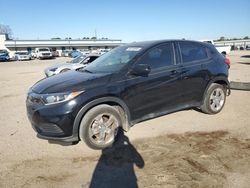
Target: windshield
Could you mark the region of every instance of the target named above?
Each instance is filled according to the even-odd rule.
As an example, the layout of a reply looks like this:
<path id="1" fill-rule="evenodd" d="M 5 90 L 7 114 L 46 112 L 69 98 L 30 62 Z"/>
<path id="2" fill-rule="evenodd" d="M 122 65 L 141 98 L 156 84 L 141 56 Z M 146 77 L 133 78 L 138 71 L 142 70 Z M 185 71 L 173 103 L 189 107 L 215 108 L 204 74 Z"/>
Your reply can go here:
<path id="1" fill-rule="evenodd" d="M 7 53 L 7 51 L 5 50 L 0 50 L 0 53 Z"/>
<path id="2" fill-rule="evenodd" d="M 88 72 L 99 73 L 110 73 L 117 72 L 122 69 L 125 65 L 141 51 L 142 47 L 138 47 L 120 46 L 122 47 L 118 47 L 106 53 L 98 58 L 90 64 L 85 67 L 84 70 L 87 70 Z"/>
<path id="3" fill-rule="evenodd" d="M 49 49 L 39 49 L 39 51 L 49 51 Z"/>
<path id="4" fill-rule="evenodd" d="M 77 57 L 71 61 L 67 62 L 70 63 L 81 63 L 83 59 L 84 59 L 87 57 L 82 55 Z"/>

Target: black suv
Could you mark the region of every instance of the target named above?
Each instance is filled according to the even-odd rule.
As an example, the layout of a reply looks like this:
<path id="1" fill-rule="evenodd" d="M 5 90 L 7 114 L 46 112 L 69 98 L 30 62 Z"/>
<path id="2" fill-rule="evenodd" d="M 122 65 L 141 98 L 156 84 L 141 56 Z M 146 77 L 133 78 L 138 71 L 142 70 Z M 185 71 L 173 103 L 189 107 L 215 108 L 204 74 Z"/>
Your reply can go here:
<path id="1" fill-rule="evenodd" d="M 165 40 L 163 41 L 154 41 L 133 43 L 118 47 L 105 54 L 84 68 L 75 71 L 71 71 L 48 78 L 42 80 L 37 83 L 29 90 L 26 102 L 28 117 L 39 138 L 50 140 L 57 140 L 67 142 L 77 142 L 83 139 L 89 147 L 96 149 L 102 149 L 112 145 L 120 127 L 127 132 L 131 126 L 139 122 L 183 109 L 197 107 L 207 114 L 215 114 L 221 111 L 230 92 L 228 77 L 229 61 L 215 49 L 213 45 L 201 42 L 181 40 Z"/>

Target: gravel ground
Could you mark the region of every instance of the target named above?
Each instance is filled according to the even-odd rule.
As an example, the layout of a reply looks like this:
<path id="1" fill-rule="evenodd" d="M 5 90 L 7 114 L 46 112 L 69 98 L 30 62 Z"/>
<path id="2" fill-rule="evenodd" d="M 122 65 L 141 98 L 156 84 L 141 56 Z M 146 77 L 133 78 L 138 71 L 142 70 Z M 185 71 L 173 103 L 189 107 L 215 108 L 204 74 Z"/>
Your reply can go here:
<path id="1" fill-rule="evenodd" d="M 221 113 L 212 116 L 201 113 L 195 110 L 186 110 L 174 113 L 135 125 L 129 132 L 122 136 L 114 148 L 101 151 L 95 151 L 88 148 L 82 143 L 72 146 L 63 146 L 56 144 L 51 144 L 46 141 L 37 138 L 26 117 L 25 100 L 27 89 L 40 79 L 44 78 L 43 69 L 52 64 L 69 60 L 64 58 L 58 58 L 54 60 L 34 60 L 27 62 L 16 62 L 0 63 L 0 105 L 1 109 L 0 124 L 0 187 L 133 187 L 137 186 L 142 187 L 249 187 L 250 169 L 250 92 L 244 91 L 232 91 L 231 96 L 227 98 L 226 106 Z M 250 51 L 235 51 L 228 54 L 231 61 L 230 79 L 234 81 L 250 82 Z"/>

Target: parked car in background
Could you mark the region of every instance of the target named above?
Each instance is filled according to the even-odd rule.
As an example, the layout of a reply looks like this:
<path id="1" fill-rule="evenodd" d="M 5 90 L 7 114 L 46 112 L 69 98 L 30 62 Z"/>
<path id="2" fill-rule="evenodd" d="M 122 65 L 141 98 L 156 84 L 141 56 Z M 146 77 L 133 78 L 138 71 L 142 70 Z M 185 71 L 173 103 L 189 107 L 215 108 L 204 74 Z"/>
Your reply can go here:
<path id="1" fill-rule="evenodd" d="M 53 66 L 46 68 L 45 71 L 44 70 L 46 76 L 48 77 L 61 73 L 71 70 L 74 70 L 79 69 L 85 67 L 85 66 L 93 61 L 99 57 L 99 55 L 94 54 L 92 55 L 85 56 L 83 55 L 79 56 L 71 61 L 64 63 L 57 64 Z"/>
<path id="2" fill-rule="evenodd" d="M 217 45 L 215 45 L 213 40 L 200 40 L 203 42 L 209 43 L 214 45 L 216 49 L 217 49 L 219 53 L 226 55 L 230 53 L 231 49 L 231 46 Z"/>
<path id="3" fill-rule="evenodd" d="M 99 49 L 99 54 L 102 55 L 110 51 L 109 49 Z"/>
<path id="4" fill-rule="evenodd" d="M 75 58 L 82 55 L 82 53 L 76 50 L 73 50 L 69 55 L 70 57 Z"/>
<path id="5" fill-rule="evenodd" d="M 91 54 L 100 54 L 98 49 L 92 49 L 91 52 Z"/>
<path id="6" fill-rule="evenodd" d="M 37 57 L 36 56 L 35 50 L 32 50 L 31 53 L 31 55 L 33 59 Z"/>
<path id="7" fill-rule="evenodd" d="M 88 49 L 81 49 L 80 51 L 83 55 L 87 55 L 91 54 L 91 51 Z"/>
<path id="8" fill-rule="evenodd" d="M 7 50 L 0 50 L 0 61 L 9 61 L 10 59 L 9 54 Z"/>
<path id="9" fill-rule="evenodd" d="M 52 54 L 49 48 L 35 48 L 35 50 L 36 58 L 41 59 L 49 59 L 53 58 Z"/>
<path id="10" fill-rule="evenodd" d="M 231 51 L 236 50 L 238 50 L 238 47 L 236 45 L 232 45 L 231 47 Z"/>
<path id="11" fill-rule="evenodd" d="M 73 50 L 63 50 L 61 54 L 62 57 L 68 57 L 69 55 L 72 51 Z"/>
<path id="12" fill-rule="evenodd" d="M 32 57 L 31 53 L 30 53 L 26 51 L 19 51 L 21 52 L 17 52 L 15 53 L 16 59 L 17 60 L 21 61 L 24 60 L 31 60 L 32 58 Z"/>
<path id="13" fill-rule="evenodd" d="M 77 142 L 81 140 L 85 142 L 89 147 L 96 149 L 103 149 L 112 146 L 118 133 L 122 129 L 127 131 L 136 123 L 181 110 L 196 107 L 205 113 L 210 114 L 217 114 L 222 110 L 226 101 L 226 96 L 230 94 L 230 88 L 228 78 L 229 60 L 223 55 L 217 51 L 213 45 L 201 42 L 181 40 L 164 40 L 162 41 L 154 41 L 133 43 L 118 47 L 100 57 L 84 68 L 76 71 L 71 71 L 41 80 L 31 87 L 27 95 L 26 105 L 28 117 L 39 138 L 50 140 L 58 140 L 66 142 Z"/>
<path id="14" fill-rule="evenodd" d="M 59 53 L 56 49 L 55 51 L 51 51 L 53 57 L 59 57 Z"/>

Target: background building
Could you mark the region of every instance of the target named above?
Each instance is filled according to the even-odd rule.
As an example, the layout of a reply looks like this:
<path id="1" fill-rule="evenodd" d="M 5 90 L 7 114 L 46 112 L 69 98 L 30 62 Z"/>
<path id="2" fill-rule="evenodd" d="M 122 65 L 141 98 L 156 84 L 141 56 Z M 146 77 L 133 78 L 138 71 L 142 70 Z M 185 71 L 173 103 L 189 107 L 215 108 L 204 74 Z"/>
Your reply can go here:
<path id="1" fill-rule="evenodd" d="M 106 49 L 111 49 L 121 45 L 122 44 L 122 40 L 105 39 L 87 40 L 89 39 L 79 40 L 70 39 L 64 40 L 60 39 L 48 40 L 10 40 L 5 34 L 1 34 L 3 35 L 0 35 L 0 49 L 5 49 L 9 51 L 10 55 L 14 54 L 17 51 L 31 51 L 37 48 L 47 47 L 52 49 L 53 51 L 57 50 L 60 55 L 63 50 L 85 50 Z"/>

